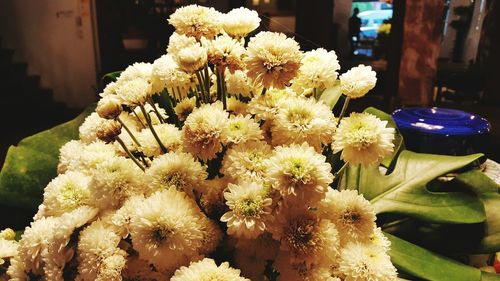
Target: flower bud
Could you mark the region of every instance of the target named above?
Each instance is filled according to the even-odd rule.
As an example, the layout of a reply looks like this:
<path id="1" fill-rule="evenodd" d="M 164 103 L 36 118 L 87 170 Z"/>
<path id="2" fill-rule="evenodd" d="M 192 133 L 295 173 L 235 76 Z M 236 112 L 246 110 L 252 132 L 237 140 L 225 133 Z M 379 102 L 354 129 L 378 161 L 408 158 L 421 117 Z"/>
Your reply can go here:
<path id="1" fill-rule="evenodd" d="M 100 126 L 98 129 L 96 134 L 98 138 L 106 143 L 109 143 L 113 141 L 118 137 L 121 132 L 121 128 L 122 126 L 118 121 L 114 120 L 105 120 Z"/>
<path id="2" fill-rule="evenodd" d="M 101 118 L 110 119 L 114 119 L 119 116 L 122 111 L 122 108 L 120 104 L 116 98 L 110 96 L 108 97 L 102 98 L 98 103 L 96 110 L 96 111 Z"/>
<path id="3" fill-rule="evenodd" d="M 10 240 L 14 240 L 16 235 L 16 233 L 10 228 L 6 228 L 0 232 L 0 239 Z"/>

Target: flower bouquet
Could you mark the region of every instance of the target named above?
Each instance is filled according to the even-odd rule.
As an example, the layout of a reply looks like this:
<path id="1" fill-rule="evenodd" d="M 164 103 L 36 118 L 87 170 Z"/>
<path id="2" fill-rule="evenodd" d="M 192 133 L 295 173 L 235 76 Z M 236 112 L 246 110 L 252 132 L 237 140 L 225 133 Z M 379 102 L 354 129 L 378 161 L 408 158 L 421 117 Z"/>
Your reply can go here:
<path id="1" fill-rule="evenodd" d="M 178 9 L 168 20 L 177 30 L 170 38 L 167 53 L 152 63 L 135 63 L 122 72 L 109 75 L 116 80 L 106 86 L 94 112 L 25 140 L 10 150 L 0 177 L 0 193 L 3 203 L 31 205 L 41 203 L 31 225 L 15 240 L 16 233 L 9 228 L 0 233 L 0 280 L 7 280 L 287 280 L 396 280 L 401 277 L 434 280 L 477 280 L 496 277 L 441 256 L 382 231 L 381 227 L 403 237 L 409 222 L 424 221 L 436 225 L 480 225 L 486 229 L 476 244 L 470 246 L 480 252 L 498 251 L 498 224 L 490 223 L 498 201 L 498 187 L 477 171 L 460 174 L 450 182 L 460 184 L 462 189 L 453 191 L 450 183 L 439 192 L 431 192 L 425 185 L 437 177 L 465 166 L 476 160 L 480 155 L 457 157 L 420 154 L 404 151 L 402 139 L 389 116 L 373 108 L 345 116 L 349 100 L 362 97 L 376 85 L 376 73 L 368 66 L 358 65 L 339 76 L 340 65 L 334 52 L 318 49 L 303 53 L 295 40 L 279 33 L 261 32 L 247 40 L 247 36 L 259 26 L 260 20 L 256 12 L 241 7 L 223 15 L 211 8 L 192 5 Z M 35 190 L 44 180 L 43 198 L 38 202 Z M 344 104 L 336 117 L 333 108 L 340 99 Z M 57 166 L 57 175 L 48 182 L 52 172 Z M 436 189 L 445 182 L 435 182 Z"/>

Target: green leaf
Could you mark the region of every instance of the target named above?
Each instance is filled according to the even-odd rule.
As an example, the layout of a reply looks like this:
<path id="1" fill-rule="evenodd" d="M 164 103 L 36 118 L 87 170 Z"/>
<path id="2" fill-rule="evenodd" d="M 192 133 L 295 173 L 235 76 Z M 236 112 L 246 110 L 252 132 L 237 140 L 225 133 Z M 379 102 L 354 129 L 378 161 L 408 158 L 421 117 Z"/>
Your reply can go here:
<path id="1" fill-rule="evenodd" d="M 112 81 L 116 81 L 116 80 L 120 75 L 122 71 L 114 71 L 116 72 L 111 72 L 104 75 L 101 79 L 103 82 Z"/>
<path id="2" fill-rule="evenodd" d="M 395 129 L 396 131 L 394 142 L 395 146 L 394 148 L 394 152 L 390 155 L 384 158 L 381 164 L 385 167 L 389 169 L 390 172 L 393 169 L 396 162 L 397 157 L 401 151 L 405 149 L 403 138 L 396 124 L 391 115 L 377 109 L 373 107 L 368 108 L 363 111 L 374 115 L 380 119 L 388 122 L 387 126 Z"/>
<path id="3" fill-rule="evenodd" d="M 391 242 L 391 248 L 389 252 L 392 262 L 399 270 L 421 279 L 433 281 L 470 281 L 481 280 L 481 274 L 480 270 L 470 266 L 465 265 L 449 258 L 438 255 L 428 250 L 408 242 L 390 234 L 384 233 Z"/>
<path id="4" fill-rule="evenodd" d="M 25 208 L 36 208 L 41 203 L 43 190 L 50 180 L 56 176 L 56 172 L 60 147 L 67 142 L 78 137 L 78 128 L 85 118 L 88 115 L 94 110 L 93 105 L 73 120 L 21 140 L 17 146 L 11 146 L 8 151 L 2 170 L 0 172 L 0 204 L 10 206 Z"/>
<path id="5" fill-rule="evenodd" d="M 319 99 L 320 100 L 322 101 L 332 109 L 335 106 L 339 99 L 342 94 L 339 80 L 337 80 L 334 86 L 325 90 L 321 95 Z"/>
<path id="6" fill-rule="evenodd" d="M 473 191 L 480 199 L 484 205 L 486 217 L 485 228 L 485 235 L 478 248 L 478 252 L 489 253 L 500 251 L 500 186 L 482 172 L 475 170 L 470 172 L 462 173 L 453 180 L 459 183 Z"/>
<path id="7" fill-rule="evenodd" d="M 466 156 L 448 156 L 416 153 L 404 150 L 400 153 L 393 172 L 388 175 L 382 175 L 376 166 L 365 168 L 360 168 L 348 166 L 346 175 L 346 188 L 358 188 L 359 192 L 363 194 L 366 199 L 370 201 L 378 214 L 388 212 L 406 215 L 428 221 L 442 223 L 479 223 L 485 220 L 484 207 L 477 197 L 471 194 L 460 192 L 431 192 L 426 188 L 426 184 L 437 177 L 465 166 L 483 155 L 477 154 Z"/>

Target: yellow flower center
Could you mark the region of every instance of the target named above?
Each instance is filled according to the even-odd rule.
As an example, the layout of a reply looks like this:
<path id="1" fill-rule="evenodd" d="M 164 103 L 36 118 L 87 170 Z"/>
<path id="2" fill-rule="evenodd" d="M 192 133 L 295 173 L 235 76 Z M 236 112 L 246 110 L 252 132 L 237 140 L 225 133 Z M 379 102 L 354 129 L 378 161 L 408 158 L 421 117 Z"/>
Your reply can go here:
<path id="1" fill-rule="evenodd" d="M 261 208 L 262 200 L 259 198 L 252 199 L 250 198 L 246 198 L 236 203 L 234 211 L 239 215 L 246 217 L 254 217 L 260 214 L 262 207 Z"/>

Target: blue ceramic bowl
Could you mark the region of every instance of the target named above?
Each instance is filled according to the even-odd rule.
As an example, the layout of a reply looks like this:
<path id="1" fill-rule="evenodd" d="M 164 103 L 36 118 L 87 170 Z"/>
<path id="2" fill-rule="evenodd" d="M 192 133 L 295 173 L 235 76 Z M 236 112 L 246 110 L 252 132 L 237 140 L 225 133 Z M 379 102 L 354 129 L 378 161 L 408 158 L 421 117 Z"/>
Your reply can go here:
<path id="1" fill-rule="evenodd" d="M 407 149 L 418 152 L 425 153 L 452 155 L 466 155 L 479 152 L 485 152 L 488 144 L 490 125 L 487 120 L 477 115 L 458 110 L 443 108 L 435 108 L 418 107 L 414 108 L 405 108 L 394 111 L 392 115 L 404 139 L 405 143 Z"/>

